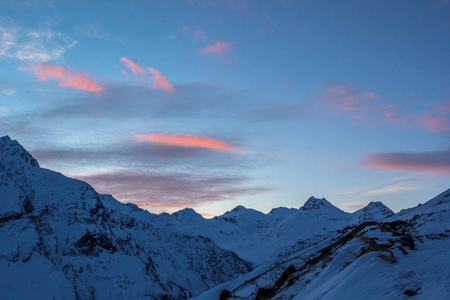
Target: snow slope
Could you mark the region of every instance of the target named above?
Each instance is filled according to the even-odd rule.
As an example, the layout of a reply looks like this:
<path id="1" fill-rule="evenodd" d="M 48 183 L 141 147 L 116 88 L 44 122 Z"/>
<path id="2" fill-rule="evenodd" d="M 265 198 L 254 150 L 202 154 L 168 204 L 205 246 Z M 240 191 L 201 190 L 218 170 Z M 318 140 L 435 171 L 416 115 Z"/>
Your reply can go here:
<path id="1" fill-rule="evenodd" d="M 229 299 L 383 299 L 406 299 L 413 296 L 417 299 L 450 299 L 450 189 L 422 205 L 381 219 L 382 221 L 369 221 L 347 228 L 334 236 L 330 236 L 315 244 L 309 245 L 285 258 L 262 265 L 250 273 L 218 286 L 195 298 L 198 299 L 217 299 L 228 292 Z"/>
<path id="2" fill-rule="evenodd" d="M 155 227 L 152 223 L 152 215 L 132 205 L 124 205 L 108 195 L 100 195 L 88 184 L 39 167 L 35 159 L 16 142 L 3 136 L 0 140 L 0 244 L 0 294 L 2 299 L 34 299 L 37 294 L 43 299 L 88 299 L 171 298 L 175 299 L 191 297 L 219 284 L 252 270 L 251 265 L 232 252 L 220 248 L 211 240 L 205 237 L 187 235 Z"/>

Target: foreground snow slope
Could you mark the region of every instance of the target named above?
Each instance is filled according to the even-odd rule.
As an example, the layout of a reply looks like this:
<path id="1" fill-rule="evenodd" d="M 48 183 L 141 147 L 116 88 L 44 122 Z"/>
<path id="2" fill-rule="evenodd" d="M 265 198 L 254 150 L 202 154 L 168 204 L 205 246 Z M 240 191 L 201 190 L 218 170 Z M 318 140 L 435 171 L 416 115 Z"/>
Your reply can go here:
<path id="1" fill-rule="evenodd" d="M 99 194 L 88 184 L 39 167 L 37 161 L 16 142 L 3 136 L 0 140 L 0 241 L 0 294 L 2 299 L 34 299 L 37 294 L 43 299 L 82 299 L 177 298 L 187 298 L 252 270 L 251 265 L 232 252 L 220 248 L 211 240 L 205 237 L 185 235 L 153 226 L 151 214 L 139 209 L 134 205 L 124 205 L 109 196 Z"/>
<path id="2" fill-rule="evenodd" d="M 450 189 L 435 198 L 422 205 L 383 219 L 383 222 L 375 221 L 364 222 L 357 226 L 350 227 L 315 244 L 309 245 L 285 258 L 265 264 L 251 272 L 222 285 L 215 287 L 195 299 L 218 299 L 220 295 L 228 295 L 229 299 L 391 299 L 405 299 L 413 296 L 417 299 L 450 299 Z"/>

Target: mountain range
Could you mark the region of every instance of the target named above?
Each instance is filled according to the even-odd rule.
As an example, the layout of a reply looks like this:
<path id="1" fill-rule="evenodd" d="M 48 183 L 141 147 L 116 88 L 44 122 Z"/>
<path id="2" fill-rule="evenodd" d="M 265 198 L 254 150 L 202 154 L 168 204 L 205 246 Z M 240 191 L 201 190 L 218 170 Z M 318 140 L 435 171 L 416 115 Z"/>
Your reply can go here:
<path id="1" fill-rule="evenodd" d="M 212 219 L 206 219 L 192 209 L 187 208 L 172 214 L 153 214 L 131 203 L 123 204 L 109 195 L 97 193 L 89 184 L 40 167 L 38 162 L 16 141 L 0 136 L 0 279 L 0 298 L 5 299 L 295 299 L 400 299 L 412 297 L 419 299 L 450 299 L 450 189 L 421 205 L 395 213 L 380 202 L 373 202 L 353 213 L 344 212 L 325 199 L 310 197 L 301 208 L 275 208 L 267 214 L 240 206 Z"/>

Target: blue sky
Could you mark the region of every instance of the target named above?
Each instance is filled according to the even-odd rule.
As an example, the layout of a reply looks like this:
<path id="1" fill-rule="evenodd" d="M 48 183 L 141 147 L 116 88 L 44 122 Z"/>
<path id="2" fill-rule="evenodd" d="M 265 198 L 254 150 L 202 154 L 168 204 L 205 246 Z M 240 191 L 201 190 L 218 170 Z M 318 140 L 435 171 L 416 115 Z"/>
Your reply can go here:
<path id="1" fill-rule="evenodd" d="M 242 0 L 142 1 L 3 1 L 0 5 L 0 134 L 19 140 L 45 167 L 88 181 L 99 191 L 112 194 L 121 201 L 135 203 L 154 212 L 173 211 L 190 206 L 206 216 L 220 214 L 239 204 L 266 212 L 277 206 L 300 207 L 310 195 L 324 197 L 345 210 L 352 211 L 372 201 L 382 201 L 395 211 L 418 204 L 449 188 L 450 166 L 450 26 L 448 1 L 246 1 Z"/>

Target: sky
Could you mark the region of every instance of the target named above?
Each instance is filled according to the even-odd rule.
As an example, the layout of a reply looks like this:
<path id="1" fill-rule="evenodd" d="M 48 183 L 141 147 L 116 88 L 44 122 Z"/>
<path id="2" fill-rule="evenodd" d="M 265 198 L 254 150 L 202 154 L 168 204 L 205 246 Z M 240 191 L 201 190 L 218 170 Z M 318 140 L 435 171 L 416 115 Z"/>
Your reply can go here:
<path id="1" fill-rule="evenodd" d="M 381 201 L 395 211 L 425 202 L 450 187 L 450 0 L 416 1 L 302 1 L 276 0 L 104 1 L 2 0 L 0 4 L 0 133 L 17 140 L 39 160 L 41 166 L 88 182 L 101 193 L 111 194 L 122 202 L 132 202 L 154 213 L 171 212 L 190 206 L 206 217 L 218 215 L 239 205 L 267 212 L 276 206 L 301 207 L 310 196 L 323 197 L 346 211 L 354 211 L 373 201 Z"/>

